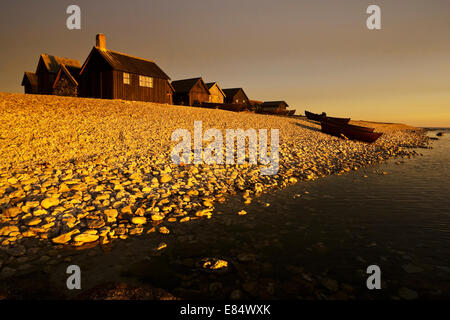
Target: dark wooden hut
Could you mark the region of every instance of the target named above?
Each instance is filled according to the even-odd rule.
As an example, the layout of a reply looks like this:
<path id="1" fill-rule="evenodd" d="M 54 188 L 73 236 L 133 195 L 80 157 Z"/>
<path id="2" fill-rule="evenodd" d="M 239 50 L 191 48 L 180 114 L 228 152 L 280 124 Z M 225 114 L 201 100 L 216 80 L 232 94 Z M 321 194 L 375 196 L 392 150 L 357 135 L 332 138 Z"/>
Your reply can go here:
<path id="1" fill-rule="evenodd" d="M 37 78 L 38 82 L 38 93 L 43 94 L 53 94 L 53 86 L 57 75 L 62 64 L 69 70 L 75 74 L 79 72 L 81 66 L 79 61 L 72 59 L 64 58 L 50 55 L 46 54 L 41 54 L 36 71 Z"/>
<path id="2" fill-rule="evenodd" d="M 210 93 L 207 87 L 201 77 L 196 78 L 187 79 L 172 81 L 172 85 L 174 89 L 174 104 L 180 105 L 195 106 L 199 106 L 203 103 L 209 101 Z"/>
<path id="3" fill-rule="evenodd" d="M 261 104 L 259 110 L 260 113 L 269 114 L 275 114 L 286 115 L 290 112 L 287 110 L 288 104 L 284 101 L 266 101 Z"/>
<path id="4" fill-rule="evenodd" d="M 172 104 L 173 89 L 169 82 L 170 79 L 166 73 L 153 61 L 106 49 L 106 37 L 102 34 L 96 35 L 96 45 L 91 51 L 83 65 L 79 77 L 79 96 L 109 99 L 119 99 Z"/>
<path id="5" fill-rule="evenodd" d="M 38 90 L 38 79 L 36 74 L 32 72 L 25 72 L 22 81 L 21 85 L 24 86 L 24 92 L 27 94 L 35 94 L 39 93 Z"/>
<path id="6" fill-rule="evenodd" d="M 242 88 L 231 88 L 229 89 L 223 89 L 223 91 L 225 95 L 225 103 L 230 104 L 234 104 L 241 105 L 247 107 L 249 104 L 249 100 L 247 96 Z"/>

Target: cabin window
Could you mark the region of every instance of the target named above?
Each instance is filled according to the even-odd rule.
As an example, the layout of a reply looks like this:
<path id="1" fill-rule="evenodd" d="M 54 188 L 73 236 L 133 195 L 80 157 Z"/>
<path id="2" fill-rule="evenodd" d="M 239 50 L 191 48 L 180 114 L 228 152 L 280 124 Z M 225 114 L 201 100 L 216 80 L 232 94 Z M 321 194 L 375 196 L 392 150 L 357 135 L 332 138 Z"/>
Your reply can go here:
<path id="1" fill-rule="evenodd" d="M 123 83 L 126 84 L 130 84 L 130 74 L 128 73 L 123 73 Z"/>
<path id="2" fill-rule="evenodd" d="M 236 103 L 239 103 L 239 101 L 240 100 L 236 99 Z"/>
<path id="3" fill-rule="evenodd" d="M 143 87 L 146 87 L 153 88 L 153 78 L 144 76 L 139 76 L 139 85 Z"/>

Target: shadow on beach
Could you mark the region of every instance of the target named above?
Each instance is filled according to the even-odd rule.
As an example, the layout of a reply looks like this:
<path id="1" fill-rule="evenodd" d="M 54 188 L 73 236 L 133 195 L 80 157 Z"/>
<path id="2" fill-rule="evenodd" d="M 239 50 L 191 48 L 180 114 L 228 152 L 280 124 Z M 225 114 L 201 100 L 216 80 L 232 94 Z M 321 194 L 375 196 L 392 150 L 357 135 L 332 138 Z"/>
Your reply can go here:
<path id="1" fill-rule="evenodd" d="M 299 123 L 295 122 L 292 123 L 294 124 L 305 129 L 311 130 L 314 131 L 320 132 L 322 131 L 318 128 L 314 127 Z M 312 121 L 311 123 L 313 123 Z"/>

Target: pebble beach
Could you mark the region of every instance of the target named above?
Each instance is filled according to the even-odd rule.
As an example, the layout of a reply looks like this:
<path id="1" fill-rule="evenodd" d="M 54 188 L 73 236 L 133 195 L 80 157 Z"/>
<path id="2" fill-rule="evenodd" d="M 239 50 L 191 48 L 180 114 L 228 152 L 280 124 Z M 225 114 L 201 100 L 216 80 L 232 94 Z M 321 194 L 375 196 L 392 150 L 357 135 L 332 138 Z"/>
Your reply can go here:
<path id="1" fill-rule="evenodd" d="M 24 274 L 35 265 L 44 265 L 52 261 L 41 261 L 48 251 L 57 257 L 59 250 L 78 250 L 86 247 L 105 246 L 115 242 L 150 234 L 164 234 L 170 237 L 171 224 L 186 223 L 200 219 L 214 219 L 215 207 L 232 196 L 242 197 L 242 206 L 235 216 L 246 215 L 246 207 L 262 194 L 277 189 L 283 189 L 300 181 L 313 180 L 354 170 L 393 158 L 409 158 L 418 154 L 413 148 L 428 148 L 428 140 L 422 129 L 405 125 L 357 121 L 350 123 L 373 127 L 384 135 L 375 143 L 369 144 L 333 137 L 320 132 L 320 125 L 300 117 L 284 117 L 138 102 L 0 93 L 0 209 L 0 279 L 6 279 Z M 172 131 L 182 128 L 192 131 L 194 121 L 203 121 L 203 130 L 214 128 L 224 131 L 228 129 L 280 129 L 280 160 L 278 174 L 271 176 L 260 175 L 260 165 L 177 165 L 172 163 L 171 151 L 175 143 L 171 141 Z M 154 247 L 155 252 L 166 250 L 167 245 L 164 241 Z M 205 261 L 204 267 L 214 268 L 215 264 L 226 263 L 219 261 Z"/>

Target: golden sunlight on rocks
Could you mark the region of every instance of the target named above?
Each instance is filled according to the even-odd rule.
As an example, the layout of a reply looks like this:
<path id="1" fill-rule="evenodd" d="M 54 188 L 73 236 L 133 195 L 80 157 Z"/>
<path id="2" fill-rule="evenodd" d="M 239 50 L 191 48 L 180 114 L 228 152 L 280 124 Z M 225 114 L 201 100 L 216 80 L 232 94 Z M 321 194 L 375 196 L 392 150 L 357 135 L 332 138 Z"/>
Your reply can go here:
<path id="1" fill-rule="evenodd" d="M 32 238 L 44 245 L 80 247 L 85 244 L 103 244 L 141 234 L 170 235 L 169 229 L 163 225 L 169 223 L 189 223 L 193 220 L 214 217 L 216 203 L 225 201 L 232 194 L 241 194 L 243 205 L 253 203 L 256 197 L 271 189 L 287 187 L 297 182 L 342 173 L 397 156 L 410 157 L 415 153 L 411 148 L 428 143 L 421 130 L 401 125 L 369 124 L 386 133 L 373 145 L 340 139 L 321 133 L 318 125 L 300 118 L 293 118 L 148 103 L 0 93 L 0 219 L 0 242 L 4 250 L 20 258 L 24 240 Z M 278 174 L 271 176 L 260 175 L 261 165 L 231 165 L 217 164 L 205 165 L 173 164 L 169 155 L 175 143 L 170 140 L 173 130 L 184 128 L 192 132 L 196 120 L 203 121 L 203 131 L 208 128 L 227 129 L 271 128 L 280 130 L 280 162 Z M 163 250 L 168 245 L 162 242 L 156 249 Z M 237 213 L 242 216 L 248 212 L 242 210 Z"/>

